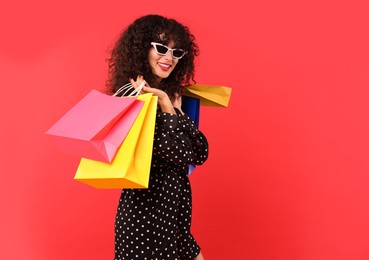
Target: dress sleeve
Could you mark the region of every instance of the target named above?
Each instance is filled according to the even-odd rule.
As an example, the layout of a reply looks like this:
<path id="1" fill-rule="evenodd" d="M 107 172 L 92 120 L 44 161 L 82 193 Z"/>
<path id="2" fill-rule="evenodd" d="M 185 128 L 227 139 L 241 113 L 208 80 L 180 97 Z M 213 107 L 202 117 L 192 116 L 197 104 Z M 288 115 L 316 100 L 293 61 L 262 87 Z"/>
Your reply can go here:
<path id="1" fill-rule="evenodd" d="M 201 131 L 198 130 L 194 122 L 186 114 L 182 115 L 181 114 L 177 115 L 158 111 L 157 114 L 153 155 L 162 160 L 172 163 L 182 165 L 194 164 L 199 165 L 203 164 L 206 160 L 208 156 L 208 145 L 207 140 Z"/>

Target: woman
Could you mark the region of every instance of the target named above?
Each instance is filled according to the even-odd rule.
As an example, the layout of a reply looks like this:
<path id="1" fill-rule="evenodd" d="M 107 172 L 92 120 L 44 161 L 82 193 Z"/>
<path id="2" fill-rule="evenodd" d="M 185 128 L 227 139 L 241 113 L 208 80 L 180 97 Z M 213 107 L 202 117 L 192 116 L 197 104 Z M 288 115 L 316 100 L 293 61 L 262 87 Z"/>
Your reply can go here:
<path id="1" fill-rule="evenodd" d="M 126 189 L 122 191 L 116 215 L 115 230 L 115 259 L 193 259 L 200 260 L 204 259 L 197 244 L 190 231 L 192 210 L 191 187 L 187 176 L 189 164 L 201 165 L 208 157 L 208 146 L 206 138 L 196 127 L 194 123 L 181 109 L 181 88 L 194 80 L 194 59 L 198 54 L 198 47 L 194 41 L 194 36 L 190 33 L 188 28 L 173 20 L 157 15 L 148 15 L 139 18 L 124 30 L 113 49 L 109 64 L 110 77 L 108 81 L 109 92 L 114 93 L 122 86 L 129 82 L 136 88 L 143 82 L 146 82 L 141 93 L 151 93 L 158 97 L 158 107 L 155 130 L 153 155 L 148 189 Z"/>

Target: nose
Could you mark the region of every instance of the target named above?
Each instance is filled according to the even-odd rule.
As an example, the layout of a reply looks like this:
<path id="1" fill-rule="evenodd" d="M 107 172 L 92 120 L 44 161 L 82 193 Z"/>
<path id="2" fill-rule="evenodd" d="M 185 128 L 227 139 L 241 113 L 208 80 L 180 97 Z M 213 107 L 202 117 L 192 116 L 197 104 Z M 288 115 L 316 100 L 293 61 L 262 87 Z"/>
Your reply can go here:
<path id="1" fill-rule="evenodd" d="M 173 59 L 172 55 L 172 51 L 170 50 L 169 49 L 165 56 L 165 59 L 169 61 L 171 61 Z"/>

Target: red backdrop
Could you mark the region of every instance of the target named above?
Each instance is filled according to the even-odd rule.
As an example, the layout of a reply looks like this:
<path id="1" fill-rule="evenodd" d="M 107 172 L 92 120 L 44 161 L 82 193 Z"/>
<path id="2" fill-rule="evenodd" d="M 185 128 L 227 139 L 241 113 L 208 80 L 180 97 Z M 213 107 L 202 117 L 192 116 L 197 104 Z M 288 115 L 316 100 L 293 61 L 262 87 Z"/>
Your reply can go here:
<path id="1" fill-rule="evenodd" d="M 107 51 L 123 28 L 141 14 L 156 13 L 172 17 L 188 25 L 197 38 L 201 51 L 197 66 L 197 83 L 230 86 L 233 90 L 229 108 L 202 108 L 200 127 L 210 141 L 210 157 L 206 164 L 197 168 L 191 177 L 194 197 L 193 232 L 201 245 L 206 259 L 295 260 L 352 260 L 369 259 L 368 129 L 369 65 L 368 10 L 363 1 L 267 1 L 201 1 L 171 2 L 159 0 L 113 1 L 58 1 L 35 1 L 3 2 L 0 13 L 1 35 L 0 47 L 1 99 L 1 206 L 1 259 L 97 259 L 113 259 L 114 243 L 114 218 L 120 190 L 98 190 L 73 180 L 78 158 L 61 153 L 43 134 L 52 124 L 91 89 L 102 89 L 107 76 Z"/>

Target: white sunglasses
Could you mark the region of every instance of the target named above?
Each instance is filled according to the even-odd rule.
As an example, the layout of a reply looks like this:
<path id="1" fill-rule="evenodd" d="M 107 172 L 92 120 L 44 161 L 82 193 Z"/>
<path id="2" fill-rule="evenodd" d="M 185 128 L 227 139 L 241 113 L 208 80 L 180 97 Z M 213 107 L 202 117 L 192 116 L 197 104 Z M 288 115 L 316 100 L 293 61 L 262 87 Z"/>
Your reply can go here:
<path id="1" fill-rule="evenodd" d="M 164 56 L 165 55 L 169 52 L 167 51 L 171 51 L 172 57 L 175 59 L 181 59 L 187 52 L 181 49 L 173 49 L 166 46 L 162 44 L 154 42 L 151 42 L 151 44 L 154 48 L 157 54 L 160 55 Z"/>

